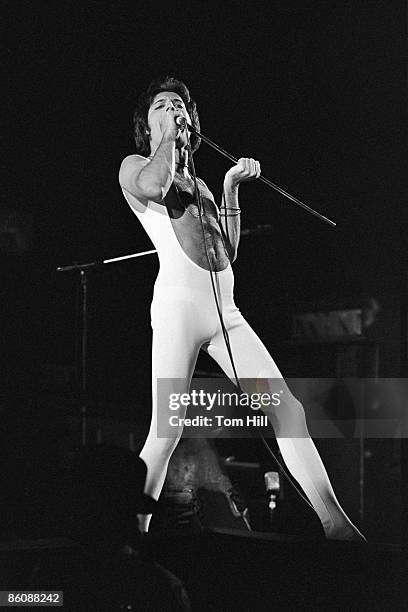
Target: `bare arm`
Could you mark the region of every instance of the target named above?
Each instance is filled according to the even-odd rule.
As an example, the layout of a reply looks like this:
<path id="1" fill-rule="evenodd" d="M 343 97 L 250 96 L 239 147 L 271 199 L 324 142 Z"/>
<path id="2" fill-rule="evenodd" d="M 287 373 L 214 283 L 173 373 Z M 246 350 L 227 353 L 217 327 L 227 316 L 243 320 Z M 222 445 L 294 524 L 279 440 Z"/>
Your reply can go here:
<path id="1" fill-rule="evenodd" d="M 175 169 L 175 149 L 174 142 L 162 142 L 156 151 L 154 156 L 151 161 L 146 160 L 140 157 L 130 156 L 123 160 L 119 173 L 119 181 L 122 188 L 126 190 L 139 199 L 144 200 L 152 200 L 156 202 L 161 202 L 166 195 L 173 181 Z"/>
<path id="2" fill-rule="evenodd" d="M 175 167 L 175 142 L 180 129 L 175 122 L 175 118 L 173 113 L 166 113 L 164 117 L 163 134 L 162 139 L 154 154 L 153 158 L 149 161 L 139 157 L 131 156 L 127 157 L 122 163 L 119 174 L 119 181 L 122 187 L 139 199 L 146 200 L 152 200 L 160 203 L 166 195 L 174 179 Z"/>
<path id="3" fill-rule="evenodd" d="M 254 180 L 260 176 L 260 163 L 251 158 L 240 158 L 237 164 L 226 173 L 224 181 L 224 200 L 221 205 L 220 212 L 220 223 L 226 246 L 231 262 L 236 261 L 238 247 L 240 238 L 240 213 L 238 193 L 240 183 L 245 181 Z"/>
<path id="4" fill-rule="evenodd" d="M 229 181 L 224 181 L 224 195 L 220 210 L 220 224 L 225 243 L 231 263 L 232 263 L 236 260 L 238 247 L 240 238 L 240 230 L 241 226 L 240 219 L 240 215 L 237 210 L 227 210 L 231 208 L 239 209 L 238 192 L 239 185 L 232 185 Z"/>

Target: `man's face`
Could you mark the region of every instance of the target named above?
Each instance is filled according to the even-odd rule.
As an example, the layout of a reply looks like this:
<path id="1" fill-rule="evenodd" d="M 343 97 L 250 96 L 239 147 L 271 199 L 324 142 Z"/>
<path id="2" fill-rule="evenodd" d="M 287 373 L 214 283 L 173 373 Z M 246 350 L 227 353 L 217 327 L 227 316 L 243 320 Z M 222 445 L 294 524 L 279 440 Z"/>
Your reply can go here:
<path id="1" fill-rule="evenodd" d="M 163 92 L 159 92 L 154 98 L 148 112 L 148 125 L 150 129 L 150 134 L 151 142 L 160 143 L 163 133 L 163 119 L 166 113 L 172 113 L 176 117 L 181 115 L 185 117 L 188 123 L 191 124 L 191 120 L 183 101 L 178 93 L 165 91 Z M 183 130 L 177 140 L 177 146 L 185 146 L 187 143 L 187 139 L 186 130 Z"/>

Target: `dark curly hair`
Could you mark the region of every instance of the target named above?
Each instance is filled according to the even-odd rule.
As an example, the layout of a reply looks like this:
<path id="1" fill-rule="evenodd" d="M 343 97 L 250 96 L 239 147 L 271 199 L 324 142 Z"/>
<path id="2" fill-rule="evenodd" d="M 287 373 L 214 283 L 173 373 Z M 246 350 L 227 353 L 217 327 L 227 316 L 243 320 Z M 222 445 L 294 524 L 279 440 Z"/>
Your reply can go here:
<path id="1" fill-rule="evenodd" d="M 193 127 L 200 132 L 200 124 L 195 102 L 190 96 L 188 88 L 182 81 L 170 76 L 162 77 L 152 81 L 145 92 L 140 95 L 137 104 L 133 117 L 134 135 L 137 153 L 147 157 L 150 153 L 150 141 L 148 133 L 148 128 L 147 118 L 149 109 L 155 96 L 162 91 L 169 91 L 174 92 L 180 95 L 190 116 Z M 198 149 L 201 143 L 201 139 L 191 132 L 190 139 L 192 154 Z"/>

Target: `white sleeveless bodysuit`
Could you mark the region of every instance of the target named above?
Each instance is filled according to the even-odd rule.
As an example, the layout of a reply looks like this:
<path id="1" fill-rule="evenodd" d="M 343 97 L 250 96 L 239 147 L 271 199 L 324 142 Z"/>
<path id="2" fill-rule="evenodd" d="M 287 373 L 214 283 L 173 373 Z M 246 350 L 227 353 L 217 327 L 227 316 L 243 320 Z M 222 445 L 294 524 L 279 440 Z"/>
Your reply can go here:
<path id="1" fill-rule="evenodd" d="M 123 189 L 124 196 L 158 252 L 160 267 L 156 280 L 151 308 L 151 320 L 153 332 L 152 353 L 152 418 L 149 433 L 140 455 L 149 467 L 144 492 L 158 499 L 166 474 L 168 462 L 182 432 L 182 428 L 167 427 L 169 403 L 158 398 L 157 381 L 166 379 L 168 392 L 188 393 L 199 350 L 204 349 L 220 366 L 231 380 L 235 380 L 218 314 L 209 271 L 194 263 L 183 250 L 175 233 L 165 204 L 149 201 L 143 213 L 132 206 L 132 196 Z M 341 539 L 352 537 L 356 530 L 338 503 L 324 467 L 308 431 L 303 407 L 292 395 L 271 355 L 236 307 L 233 296 L 234 277 L 230 263 L 223 271 L 213 273 L 218 300 L 229 339 L 236 369 L 243 390 L 250 394 L 257 390 L 253 388 L 254 379 L 268 379 L 271 394 L 282 388 L 281 403 L 278 408 L 264 410 L 273 426 L 279 447 L 287 467 L 306 493 L 321 521 L 326 536 Z M 184 406 L 177 415 L 183 417 L 187 411 Z"/>
<path id="2" fill-rule="evenodd" d="M 156 279 L 151 309 L 152 329 L 160 332 L 160 345 L 168 348 L 173 356 L 171 367 L 168 358 L 156 374 L 160 376 L 191 376 L 198 352 L 201 347 L 207 351 L 213 340 L 217 343 L 218 336 L 224 342 L 209 271 L 196 264 L 184 251 L 175 233 L 165 204 L 149 201 L 143 213 L 132 206 L 132 196 L 123 189 L 124 196 L 145 230 L 157 251 L 160 265 L 159 273 Z M 234 277 L 230 263 L 223 271 L 212 272 L 219 304 L 227 330 L 242 323 L 243 317 L 234 303 L 233 295 Z M 184 345 L 184 353 L 187 345 L 194 346 L 194 364 L 179 366 L 180 358 L 174 355 L 174 346 Z M 179 335 L 176 343 L 172 331 L 177 326 Z M 172 322 L 170 329 L 162 323 L 170 318 Z M 170 346 L 165 338 L 170 335 Z M 194 326 L 190 326 L 189 322 L 194 322 Z"/>

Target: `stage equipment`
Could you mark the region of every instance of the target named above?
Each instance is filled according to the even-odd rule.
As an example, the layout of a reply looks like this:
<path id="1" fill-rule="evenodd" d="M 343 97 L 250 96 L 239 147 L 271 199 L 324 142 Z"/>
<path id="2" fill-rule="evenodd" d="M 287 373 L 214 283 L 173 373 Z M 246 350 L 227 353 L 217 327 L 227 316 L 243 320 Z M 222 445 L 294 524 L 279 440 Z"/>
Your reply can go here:
<path id="1" fill-rule="evenodd" d="M 109 259 L 96 261 L 83 264 L 75 263 L 74 264 L 57 268 L 57 272 L 79 271 L 80 275 L 81 291 L 81 320 L 80 341 L 81 353 L 80 366 L 81 394 L 81 443 L 84 447 L 87 443 L 87 420 L 88 416 L 87 377 L 87 367 L 88 319 L 87 315 L 88 311 L 88 271 L 105 264 L 113 263 L 132 258 L 140 257 L 156 253 L 155 249 Z M 98 442 L 103 441 L 99 438 Z"/>
<path id="2" fill-rule="evenodd" d="M 152 530 L 165 531 L 171 529 L 197 531 L 197 527 L 206 528 L 229 528 L 247 531 L 252 529 L 246 501 L 239 488 L 229 476 L 226 463 L 220 457 L 214 442 L 206 438 L 186 439 L 180 441 L 170 460 L 166 479 L 163 489 L 161 499 L 165 511 L 162 517 L 152 518 Z"/>
<path id="3" fill-rule="evenodd" d="M 307 312 L 293 315 L 292 338 L 312 339 L 362 336 L 362 322 L 363 308 L 355 308 L 353 309 L 331 310 L 312 312 Z"/>

